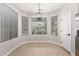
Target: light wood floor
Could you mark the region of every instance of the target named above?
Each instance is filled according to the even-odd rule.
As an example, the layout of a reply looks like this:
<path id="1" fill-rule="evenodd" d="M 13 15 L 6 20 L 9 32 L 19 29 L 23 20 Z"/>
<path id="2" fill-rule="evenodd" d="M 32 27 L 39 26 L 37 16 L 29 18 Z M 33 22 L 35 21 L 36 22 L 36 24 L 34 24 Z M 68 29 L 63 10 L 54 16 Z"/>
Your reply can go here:
<path id="1" fill-rule="evenodd" d="M 14 50 L 14 51 L 9 54 L 9 56 L 70 56 L 70 54 L 65 50 L 61 47 L 57 45 L 50 43 L 30 43 L 22 45 Z"/>

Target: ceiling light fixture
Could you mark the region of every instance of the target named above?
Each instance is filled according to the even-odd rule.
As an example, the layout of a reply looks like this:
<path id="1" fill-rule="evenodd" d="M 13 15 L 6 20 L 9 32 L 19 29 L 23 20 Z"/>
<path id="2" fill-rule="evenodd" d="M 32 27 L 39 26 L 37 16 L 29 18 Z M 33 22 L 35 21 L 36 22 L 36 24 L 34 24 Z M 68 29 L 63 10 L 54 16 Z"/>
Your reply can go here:
<path id="1" fill-rule="evenodd" d="M 42 9 L 40 7 L 40 3 L 38 3 L 38 7 L 37 14 L 38 18 L 37 18 L 40 22 L 42 18 Z"/>
<path id="2" fill-rule="evenodd" d="M 40 16 L 42 15 L 42 10 L 40 5 L 42 4 L 38 3 L 38 6 L 37 15 L 41 15 Z"/>

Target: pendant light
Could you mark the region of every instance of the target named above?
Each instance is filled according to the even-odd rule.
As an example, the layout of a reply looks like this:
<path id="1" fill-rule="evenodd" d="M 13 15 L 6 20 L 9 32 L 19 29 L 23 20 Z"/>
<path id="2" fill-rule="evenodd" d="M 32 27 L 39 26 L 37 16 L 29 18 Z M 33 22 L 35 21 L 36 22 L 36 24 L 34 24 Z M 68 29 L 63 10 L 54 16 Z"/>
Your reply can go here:
<path id="1" fill-rule="evenodd" d="M 40 21 L 41 21 L 42 17 L 42 9 L 40 7 L 40 3 L 38 3 L 38 5 L 37 16 L 38 17 L 37 20 Z"/>

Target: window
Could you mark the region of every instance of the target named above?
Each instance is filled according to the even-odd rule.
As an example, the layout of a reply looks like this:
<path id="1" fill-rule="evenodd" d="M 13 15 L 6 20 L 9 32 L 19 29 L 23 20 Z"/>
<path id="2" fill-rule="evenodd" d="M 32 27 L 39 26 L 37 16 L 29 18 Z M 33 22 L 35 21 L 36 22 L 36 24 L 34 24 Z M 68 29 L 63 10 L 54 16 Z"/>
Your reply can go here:
<path id="1" fill-rule="evenodd" d="M 51 19 L 51 35 L 53 35 L 57 36 L 57 16 L 52 16 Z"/>
<path id="2" fill-rule="evenodd" d="M 24 35 L 28 35 L 28 17 L 22 16 L 22 33 L 23 37 Z"/>
<path id="3" fill-rule="evenodd" d="M 32 34 L 34 35 L 38 35 L 47 34 L 47 18 L 41 17 L 34 17 L 36 18 L 32 18 Z"/>
<path id="4" fill-rule="evenodd" d="M 0 29 L 1 33 L 0 31 L 1 36 L 1 40 L 0 41 L 3 42 L 10 40 L 17 37 L 18 35 L 18 15 L 14 10 L 10 8 L 5 4 L 0 4 L 0 18 L 1 16 L 0 20 L 1 22 L 0 26 L 1 28 Z"/>

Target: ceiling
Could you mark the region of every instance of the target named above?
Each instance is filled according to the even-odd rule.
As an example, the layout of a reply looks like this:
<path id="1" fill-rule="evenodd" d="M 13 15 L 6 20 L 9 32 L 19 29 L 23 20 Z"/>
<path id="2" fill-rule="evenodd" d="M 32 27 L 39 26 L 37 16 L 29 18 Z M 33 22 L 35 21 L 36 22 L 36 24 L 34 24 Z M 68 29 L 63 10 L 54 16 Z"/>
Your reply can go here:
<path id="1" fill-rule="evenodd" d="M 16 7 L 21 11 L 28 13 L 37 13 L 38 11 L 39 6 L 38 3 L 13 3 L 12 5 Z M 60 8 L 61 8 L 61 6 L 65 3 L 40 3 L 40 8 L 42 13 L 50 13 Z"/>

